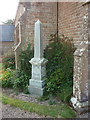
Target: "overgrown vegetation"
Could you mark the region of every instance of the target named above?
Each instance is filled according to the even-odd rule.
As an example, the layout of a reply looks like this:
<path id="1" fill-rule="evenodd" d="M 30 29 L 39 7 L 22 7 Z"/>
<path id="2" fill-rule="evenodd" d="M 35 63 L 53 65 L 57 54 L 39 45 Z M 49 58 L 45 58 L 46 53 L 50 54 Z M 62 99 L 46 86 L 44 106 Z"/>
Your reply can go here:
<path id="1" fill-rule="evenodd" d="M 34 112 L 40 115 L 49 116 L 57 118 L 62 118 L 60 117 L 67 118 L 75 118 L 76 116 L 75 110 L 74 112 L 69 106 L 64 104 L 56 106 L 57 105 L 53 106 L 47 106 L 33 103 L 27 102 L 20 100 L 8 97 L 9 96 L 4 96 L 3 94 L 2 98 L 2 102 L 5 104 L 8 104 L 13 106 L 18 107 L 22 109 L 26 110 L 30 112 Z M 1 99 L 1 93 L 0 95 L 0 101 Z"/>
<path id="2" fill-rule="evenodd" d="M 13 77 L 14 82 L 13 87 L 16 91 L 23 91 L 24 93 L 28 93 L 28 88 L 29 80 L 31 77 L 31 64 L 29 62 L 33 56 L 33 49 L 32 51 L 29 43 L 28 46 L 26 50 L 22 51 L 21 52 L 19 60 L 20 64 L 20 68 L 14 73 L 14 79 Z"/>
<path id="3" fill-rule="evenodd" d="M 53 95 L 57 96 L 56 95 L 60 96 L 60 97 L 63 101 L 67 101 L 68 102 L 72 94 L 73 80 L 73 53 L 75 49 L 73 46 L 74 45 L 70 42 L 67 42 L 70 41 L 69 38 L 66 38 L 63 36 L 63 38 L 54 38 L 53 42 L 47 46 L 47 48 L 45 50 L 45 58 L 48 59 L 47 68 L 47 79 L 46 84 L 47 82 L 46 90 L 48 93 L 49 94 Z M 66 41 L 65 41 L 66 39 L 68 40 Z"/>
<path id="4" fill-rule="evenodd" d="M 10 70 L 13 72 L 7 71 L 10 69 L 15 69 L 15 57 L 12 55 L 10 55 L 4 58 L 3 61 L 3 65 L 5 69 L 6 72 L 3 73 L 2 83 L 2 87 L 12 87 L 15 91 L 19 92 L 17 91 L 21 91 L 25 93 L 28 93 L 28 88 L 29 80 L 31 77 L 31 63 L 30 65 L 29 61 L 33 56 L 33 50 L 31 50 L 30 45 L 31 44 L 29 44 L 27 49 L 25 51 L 21 51 L 21 52 L 19 60 L 20 64 L 20 68 L 16 70 Z M 10 76 L 6 74 L 7 72 L 9 72 L 7 73 L 12 75 Z"/>
<path id="5" fill-rule="evenodd" d="M 26 93 L 28 93 L 28 90 L 29 78 L 23 71 L 19 70 L 18 70 L 14 72 L 13 77 L 13 89 L 17 92 L 21 92 L 19 91 Z"/>
<path id="6" fill-rule="evenodd" d="M 7 70 L 3 72 L 2 77 L 0 79 L 0 87 L 2 84 L 2 88 L 3 87 L 6 88 L 4 87 L 12 88 L 13 84 L 12 77 L 13 79 L 13 72 L 8 68 Z M 1 80 L 2 80 L 2 81 L 1 82 Z"/>
<path id="7" fill-rule="evenodd" d="M 31 50 L 31 47 L 29 43 L 27 49 L 21 52 L 20 57 L 20 61 L 19 59 L 20 63 L 20 70 L 24 72 L 23 73 L 29 77 L 30 79 L 31 75 L 31 64 L 28 62 L 33 58 L 34 52 L 34 50 Z"/>
<path id="8" fill-rule="evenodd" d="M 72 94 L 73 80 L 73 53 L 75 49 L 74 48 L 72 43 L 71 43 L 69 38 L 62 36 L 64 37 L 56 38 L 58 37 L 53 37 L 52 41 L 46 48 L 44 52 L 44 57 L 48 60 L 47 67 L 47 72 L 46 89 L 46 95 L 51 96 L 59 96 L 61 100 L 68 102 L 69 102 L 70 98 Z M 12 85 L 15 90 L 22 91 L 26 93 L 28 92 L 27 85 L 28 87 L 29 80 L 31 77 L 31 64 L 29 62 L 30 60 L 33 56 L 33 49 L 32 51 L 30 45 L 28 45 L 28 48 L 24 51 L 21 52 L 20 59 L 20 66 L 19 70 L 17 70 L 11 77 L 10 75 L 10 80 L 7 76 L 7 82 L 11 81 L 12 78 L 13 82 L 13 85 Z M 12 61 L 14 61 L 11 57 L 7 57 L 6 60 L 7 61 L 6 63 L 4 59 L 4 67 L 6 68 L 10 67 L 9 68 L 13 69 L 15 64 L 11 64 L 11 60 Z M 6 86 L 8 87 L 7 83 Z M 12 62 L 13 63 L 15 62 Z M 47 99 L 47 96 L 46 97 Z"/>
<path id="9" fill-rule="evenodd" d="M 8 55 L 4 57 L 2 63 L 3 61 L 3 66 L 5 69 L 10 68 L 11 69 L 15 69 L 15 55 L 13 54 L 9 55 Z"/>

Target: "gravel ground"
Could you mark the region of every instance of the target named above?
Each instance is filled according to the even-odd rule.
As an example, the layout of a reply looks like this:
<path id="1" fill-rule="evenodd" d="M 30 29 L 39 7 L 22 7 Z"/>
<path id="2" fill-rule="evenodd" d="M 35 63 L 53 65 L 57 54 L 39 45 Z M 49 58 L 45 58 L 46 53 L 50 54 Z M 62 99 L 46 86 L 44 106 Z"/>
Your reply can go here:
<path id="1" fill-rule="evenodd" d="M 49 116 L 41 116 L 35 113 L 33 113 L 26 111 L 22 110 L 19 108 L 17 108 L 13 106 L 2 104 L 2 118 L 52 118 Z M 17 96 L 16 93 L 14 93 L 12 89 L 2 89 L 2 93 L 4 93 L 4 94 L 9 96 L 13 98 L 20 99 L 24 101 L 31 102 L 39 104 L 48 105 L 48 101 L 42 102 L 40 102 L 37 100 L 38 96 L 34 96 L 22 93 L 19 93 Z"/>
<path id="2" fill-rule="evenodd" d="M 45 105 L 49 105 L 48 102 L 49 104 L 49 100 L 43 101 L 39 101 L 38 98 L 40 97 L 33 95 L 21 93 L 17 94 L 15 92 L 14 93 L 12 89 L 2 89 L 2 93 L 3 93 L 9 96 L 10 97 L 18 99 L 25 101 L 34 103 L 39 104 Z M 62 104 L 62 103 L 59 99 L 59 101 L 54 98 L 52 98 L 53 100 L 54 101 L 58 104 Z"/>
<path id="3" fill-rule="evenodd" d="M 42 118 L 45 116 L 39 116 L 39 115 L 35 113 L 31 113 L 27 111 L 22 110 L 18 108 L 8 105 L 4 105 L 3 103 L 2 108 L 2 118 Z"/>
<path id="4" fill-rule="evenodd" d="M 80 115 L 79 114 L 78 118 L 90 118 L 90 113 L 85 113 Z"/>
<path id="5" fill-rule="evenodd" d="M 46 116 L 39 116 L 39 115 L 35 113 L 31 113 L 27 111 L 22 110 L 18 108 L 8 105 L 4 105 L 3 103 L 2 108 L 2 117 L 5 118 L 50 118 L 50 116 L 44 117 Z M 31 102 L 39 104 L 48 105 L 49 100 L 48 102 L 48 100 L 43 102 L 38 101 L 37 98 L 39 97 L 35 96 L 29 95 L 28 94 L 20 93 L 17 95 L 14 93 L 12 89 L 2 89 L 2 93 L 3 93 L 9 96 L 14 98 L 23 100 L 24 101 Z M 86 118 L 90 117 L 90 113 L 83 113 L 85 114 L 78 115 L 77 118 Z M 61 101 L 57 101 L 56 100 L 57 104 L 62 104 L 62 102 Z"/>

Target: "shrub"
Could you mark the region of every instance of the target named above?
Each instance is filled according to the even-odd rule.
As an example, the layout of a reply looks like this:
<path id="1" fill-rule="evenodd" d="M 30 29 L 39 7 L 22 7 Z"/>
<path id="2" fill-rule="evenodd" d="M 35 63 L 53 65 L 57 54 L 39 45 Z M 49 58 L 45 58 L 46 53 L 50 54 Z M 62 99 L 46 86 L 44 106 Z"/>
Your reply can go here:
<path id="1" fill-rule="evenodd" d="M 73 92 L 72 86 L 68 85 L 70 84 L 66 85 L 64 83 L 64 85 L 61 90 L 61 92 L 57 95 L 61 98 L 59 99 L 65 102 L 68 102 L 69 104 L 72 94 L 73 94 L 72 90 Z"/>
<path id="2" fill-rule="evenodd" d="M 22 71 L 18 70 L 14 73 L 13 82 L 13 87 L 15 91 L 21 91 L 25 93 L 29 92 L 28 91 L 28 88 L 27 87 L 29 83 L 29 77 Z"/>
<path id="3" fill-rule="evenodd" d="M 10 68 L 11 69 L 15 69 L 15 55 L 13 54 L 11 55 L 6 55 L 8 56 L 4 57 L 2 63 L 3 61 L 3 66 L 5 69 Z"/>
<path id="4" fill-rule="evenodd" d="M 29 62 L 33 57 L 34 52 L 33 49 L 31 51 L 31 47 L 29 43 L 28 46 L 26 50 L 21 52 L 20 57 L 20 70 L 23 71 L 24 74 L 30 77 L 31 77 L 31 64 Z"/>
<path id="5" fill-rule="evenodd" d="M 20 67 L 19 69 L 14 71 L 15 72 L 11 71 L 7 71 L 6 69 L 6 71 L 3 75 L 2 87 L 13 87 L 15 91 L 22 91 L 26 93 L 28 92 L 28 88 L 27 87 L 29 83 L 29 79 L 31 78 L 31 64 L 29 62 L 33 56 L 33 50 L 31 50 L 30 45 L 30 43 L 25 51 L 21 51 L 19 62 L 20 62 Z M 13 69 L 15 68 L 14 59 L 15 61 L 14 55 L 10 55 L 12 56 L 8 56 L 3 59 L 4 67 L 5 68 L 11 68 L 8 70 Z"/>
<path id="6" fill-rule="evenodd" d="M 13 87 L 13 83 L 12 79 L 13 73 L 10 69 L 7 69 L 3 74 L 1 79 L 3 80 L 0 80 L 0 85 L 2 85 L 2 87 L 7 88 L 12 88 Z M 1 84 L 1 82 L 2 82 L 2 83 Z"/>
<path id="7" fill-rule="evenodd" d="M 55 38 L 53 42 L 48 45 L 45 50 L 45 58 L 48 59 L 47 68 L 47 74 L 46 89 L 46 93 L 47 91 L 49 95 L 50 94 L 54 95 L 58 93 L 61 93 L 62 95 L 62 89 L 64 92 L 65 88 L 66 87 L 70 89 L 67 89 L 69 90 L 67 91 L 72 90 L 73 84 L 73 64 L 74 60 L 73 57 L 73 53 L 75 49 L 73 46 L 74 45 L 70 42 L 65 41 L 66 39 L 65 37 L 63 43 L 61 38 Z M 70 96 L 68 91 L 68 93 L 67 92 L 67 96 Z M 69 93 L 72 94 L 72 91 Z M 63 98 L 65 97 L 62 97 L 63 101 L 64 100 Z M 65 95 L 64 93 L 62 96 Z"/>
<path id="8" fill-rule="evenodd" d="M 13 88 L 17 91 L 21 91 L 27 93 L 28 93 L 28 88 L 29 80 L 31 77 L 31 64 L 29 62 L 33 56 L 33 50 L 31 50 L 30 44 L 29 44 L 26 50 L 22 51 L 21 52 L 19 60 L 20 64 L 20 68 L 17 70 L 16 71 L 14 75 L 14 79 L 13 77 L 14 81 L 14 83 Z"/>

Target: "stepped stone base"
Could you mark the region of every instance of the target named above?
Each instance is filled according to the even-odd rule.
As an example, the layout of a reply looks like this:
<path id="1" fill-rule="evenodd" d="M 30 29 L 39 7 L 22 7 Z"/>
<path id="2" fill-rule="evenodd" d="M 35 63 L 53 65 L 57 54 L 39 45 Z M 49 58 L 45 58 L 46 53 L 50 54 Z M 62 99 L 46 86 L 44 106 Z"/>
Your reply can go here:
<path id="1" fill-rule="evenodd" d="M 31 85 L 28 87 L 30 94 L 34 94 L 39 96 L 43 96 L 44 92 L 45 80 L 40 81 L 42 80 L 38 80 L 30 79 L 29 84 Z"/>
<path id="2" fill-rule="evenodd" d="M 33 86 L 29 86 L 28 89 L 30 93 L 30 94 L 34 95 L 32 94 L 39 96 L 43 96 L 45 88 L 40 88 Z"/>

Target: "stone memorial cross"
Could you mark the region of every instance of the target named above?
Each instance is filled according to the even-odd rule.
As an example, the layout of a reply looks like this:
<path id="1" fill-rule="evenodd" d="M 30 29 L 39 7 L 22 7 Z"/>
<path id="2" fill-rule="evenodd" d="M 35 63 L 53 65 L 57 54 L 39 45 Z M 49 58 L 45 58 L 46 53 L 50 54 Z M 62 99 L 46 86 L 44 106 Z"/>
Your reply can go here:
<path id="1" fill-rule="evenodd" d="M 33 58 L 29 61 L 32 65 L 32 77 L 29 82 L 29 92 L 32 94 L 40 96 L 43 96 L 44 92 L 45 85 L 46 75 L 46 65 L 47 61 L 44 57 L 43 59 L 43 46 L 42 31 L 42 24 L 39 19 L 35 24 L 35 30 L 34 45 L 34 58 Z"/>

